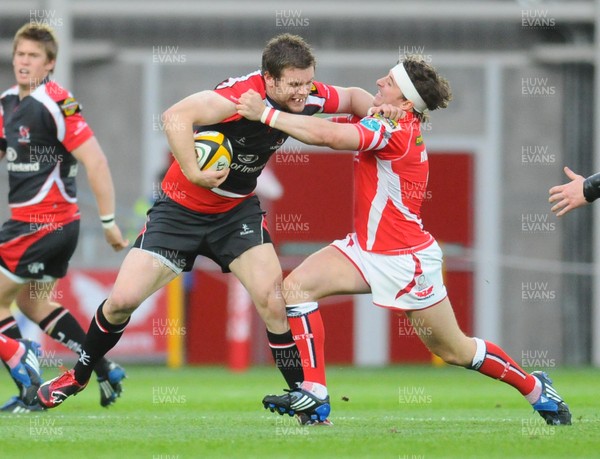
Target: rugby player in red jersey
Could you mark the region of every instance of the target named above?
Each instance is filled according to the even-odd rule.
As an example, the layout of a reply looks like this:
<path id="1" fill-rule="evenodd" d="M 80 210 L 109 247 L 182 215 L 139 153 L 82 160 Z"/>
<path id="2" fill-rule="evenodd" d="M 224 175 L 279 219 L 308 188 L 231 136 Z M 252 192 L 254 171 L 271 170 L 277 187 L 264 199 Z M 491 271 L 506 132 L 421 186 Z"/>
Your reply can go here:
<path id="1" fill-rule="evenodd" d="M 266 326 L 268 339 L 276 364 L 291 388 L 303 380 L 302 366 L 289 328 L 284 304 L 280 294 L 282 270 L 265 223 L 264 213 L 254 192 L 257 179 L 273 154 L 282 146 L 289 135 L 257 121 L 246 120 L 236 112 L 236 104 L 240 96 L 250 89 L 256 91 L 268 106 L 290 113 L 310 115 L 318 113 L 350 113 L 363 117 L 373 102 L 373 96 L 360 88 L 342 88 L 315 81 L 315 59 L 310 48 L 301 37 L 283 33 L 268 42 L 263 52 L 261 69 L 244 76 L 228 79 L 213 89 L 195 93 L 175 104 L 164 113 L 166 135 L 176 160 L 168 170 L 162 183 L 162 195 L 148 212 L 146 225 L 124 260 L 111 293 L 99 307 L 91 323 L 83 349 L 87 360 L 80 359 L 72 370 L 41 386 L 38 392 L 40 403 L 49 408 L 56 406 L 85 387 L 90 376 L 93 365 L 117 343 L 125 329 L 131 315 L 144 300 L 184 271 L 191 271 L 196 256 L 201 255 L 214 260 L 224 272 L 232 272 L 246 288 Z M 194 130 L 212 130 L 222 132 L 234 146 L 231 167 L 221 171 L 202 171 L 198 166 L 193 134 Z"/>
<path id="2" fill-rule="evenodd" d="M 303 116 L 293 116 L 264 105 L 261 95 L 251 90 L 240 98 L 237 112 L 251 120 L 259 120 L 274 129 L 285 132 L 307 144 L 328 146 L 334 149 L 356 151 L 354 198 L 354 232 L 310 256 L 284 280 L 282 291 L 292 332 L 304 366 L 305 382 L 282 396 L 270 395 L 263 399 L 264 407 L 281 414 L 299 414 L 303 423 L 327 423 L 330 407 L 326 386 L 324 356 L 324 330 L 317 303 L 321 298 L 338 294 L 372 293 L 374 305 L 406 312 L 410 320 L 419 324 L 415 329 L 424 344 L 447 363 L 472 369 L 515 387 L 547 422 L 554 425 L 572 423 L 569 408 L 552 387 L 552 382 L 544 372 L 527 373 L 497 345 L 479 338 L 467 337 L 459 328 L 442 279 L 442 251 L 432 235 L 423 228 L 419 210 L 425 195 L 429 170 L 427 152 L 420 129 L 421 122 L 427 115 L 427 111 L 446 107 L 452 97 L 448 83 L 430 64 L 409 57 L 376 82 L 378 90 L 374 100 L 375 107 L 387 104 L 400 108 L 406 114 L 397 122 L 379 115 L 351 119 L 347 124 Z"/>
<path id="3" fill-rule="evenodd" d="M 53 291 L 58 279 L 66 275 L 68 264 L 77 244 L 80 217 L 76 194 L 76 178 L 78 161 L 84 166 L 96 201 L 106 241 L 116 252 L 128 246 L 114 220 L 115 204 L 113 183 L 106 158 L 96 138 L 81 113 L 81 107 L 71 93 L 50 79 L 56 60 L 58 48 L 53 30 L 45 25 L 29 23 L 19 29 L 13 40 L 13 65 L 16 84 L 0 95 L 0 155 L 5 158 L 8 170 L 10 219 L 0 228 L 0 333 L 12 338 L 21 338 L 21 333 L 9 308 L 14 300 L 22 312 L 52 338 L 80 355 L 85 332 L 68 310 L 54 301 Z M 94 367 L 100 385 L 101 405 L 107 406 L 114 402 L 121 392 L 121 381 L 125 376 L 122 368 L 107 359 L 101 359 Z M 18 412 L 41 408 L 26 404 L 20 395 L 12 398 L 0 410 Z"/>

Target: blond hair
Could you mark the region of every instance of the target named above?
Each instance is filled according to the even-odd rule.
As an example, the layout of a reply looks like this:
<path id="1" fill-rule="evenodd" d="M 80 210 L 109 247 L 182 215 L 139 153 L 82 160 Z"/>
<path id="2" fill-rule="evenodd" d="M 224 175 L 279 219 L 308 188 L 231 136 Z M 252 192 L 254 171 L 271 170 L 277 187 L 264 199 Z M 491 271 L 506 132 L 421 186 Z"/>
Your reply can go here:
<path id="1" fill-rule="evenodd" d="M 45 50 L 47 58 L 50 62 L 56 60 L 58 51 L 58 42 L 54 30 L 46 24 L 28 23 L 20 28 L 14 36 L 13 45 L 13 57 L 14 55 L 19 41 L 24 39 L 34 41 L 42 44 Z"/>

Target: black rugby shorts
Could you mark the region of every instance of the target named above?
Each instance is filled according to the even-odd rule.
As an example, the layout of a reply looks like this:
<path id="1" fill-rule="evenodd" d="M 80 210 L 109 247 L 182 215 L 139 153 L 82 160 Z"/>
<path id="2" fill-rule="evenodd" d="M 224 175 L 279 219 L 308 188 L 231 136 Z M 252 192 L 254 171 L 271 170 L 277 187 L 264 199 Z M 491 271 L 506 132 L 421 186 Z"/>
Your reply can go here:
<path id="1" fill-rule="evenodd" d="M 200 255 L 210 258 L 218 264 L 224 273 L 230 272 L 229 266 L 233 260 L 252 247 L 272 242 L 266 226 L 265 213 L 260 207 L 260 203 L 256 195 L 244 200 L 232 210 L 223 213 L 213 214 L 199 213 L 182 206 L 167 197 L 160 198 L 148 212 L 146 224 L 133 246 L 152 253 L 176 273 L 192 270 L 196 256 Z"/>

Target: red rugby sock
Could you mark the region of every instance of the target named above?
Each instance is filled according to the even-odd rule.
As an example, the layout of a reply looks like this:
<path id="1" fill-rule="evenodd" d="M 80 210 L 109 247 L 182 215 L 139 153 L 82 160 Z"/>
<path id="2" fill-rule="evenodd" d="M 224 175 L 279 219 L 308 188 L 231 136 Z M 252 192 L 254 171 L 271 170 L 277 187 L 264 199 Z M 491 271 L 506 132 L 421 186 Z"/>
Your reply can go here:
<path id="1" fill-rule="evenodd" d="M 321 384 L 326 386 L 324 350 L 325 333 L 321 315 L 316 302 L 305 303 L 287 306 L 287 313 L 288 319 L 294 340 L 299 351 L 304 373 L 304 380 Z"/>
<path id="2" fill-rule="evenodd" d="M 485 375 L 506 383 L 516 388 L 522 395 L 527 396 L 533 393 L 536 386 L 536 378 L 522 369 L 504 350 L 495 344 L 490 342 L 475 338 L 477 345 L 476 355 L 471 368 Z"/>

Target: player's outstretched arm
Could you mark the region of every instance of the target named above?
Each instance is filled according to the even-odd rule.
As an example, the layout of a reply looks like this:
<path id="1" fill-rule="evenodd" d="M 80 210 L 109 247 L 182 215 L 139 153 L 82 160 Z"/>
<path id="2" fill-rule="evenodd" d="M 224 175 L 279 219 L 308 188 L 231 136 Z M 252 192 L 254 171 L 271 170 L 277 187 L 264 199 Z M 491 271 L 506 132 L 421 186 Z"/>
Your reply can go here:
<path id="1" fill-rule="evenodd" d="M 184 175 L 194 184 L 208 188 L 216 187 L 225 180 L 229 172 L 228 168 L 221 171 L 201 171 L 198 165 L 194 147 L 193 130 L 193 125 L 210 125 L 220 122 L 236 113 L 235 104 L 212 91 L 206 90 L 191 95 L 178 102 L 164 112 L 162 118 L 164 129 L 171 151 L 178 162 Z"/>
<path id="2" fill-rule="evenodd" d="M 128 246 L 129 241 L 123 239 L 121 232 L 114 219 L 115 209 L 115 196 L 113 182 L 107 159 L 95 137 L 92 137 L 71 152 L 75 158 L 83 164 L 86 170 L 91 189 L 95 197 L 104 230 L 105 238 L 115 251 L 119 251 Z"/>
<path id="3" fill-rule="evenodd" d="M 549 203 L 555 203 L 551 209 L 559 218 L 568 212 L 591 202 L 597 198 L 599 193 L 599 184 L 593 182 L 600 182 L 600 173 L 586 179 L 582 176 L 574 173 L 570 168 L 566 167 L 563 170 L 571 182 L 561 185 L 552 187 L 549 191 L 550 196 Z M 587 195 L 584 193 L 586 186 L 588 190 Z"/>
<path id="4" fill-rule="evenodd" d="M 250 120 L 259 121 L 284 132 L 305 143 L 313 145 L 321 145 L 340 150 L 358 150 L 360 139 L 359 132 L 356 127 L 350 124 L 333 123 L 317 117 L 294 114 L 279 111 L 265 106 L 261 96 L 253 90 L 249 90 L 241 96 L 236 107 L 239 114 Z"/>
<path id="5" fill-rule="evenodd" d="M 337 113 L 347 113 L 352 114 L 361 118 L 367 116 L 369 108 L 373 106 L 373 95 L 361 88 L 357 87 L 340 87 L 334 86 L 338 93 L 340 99 Z"/>

